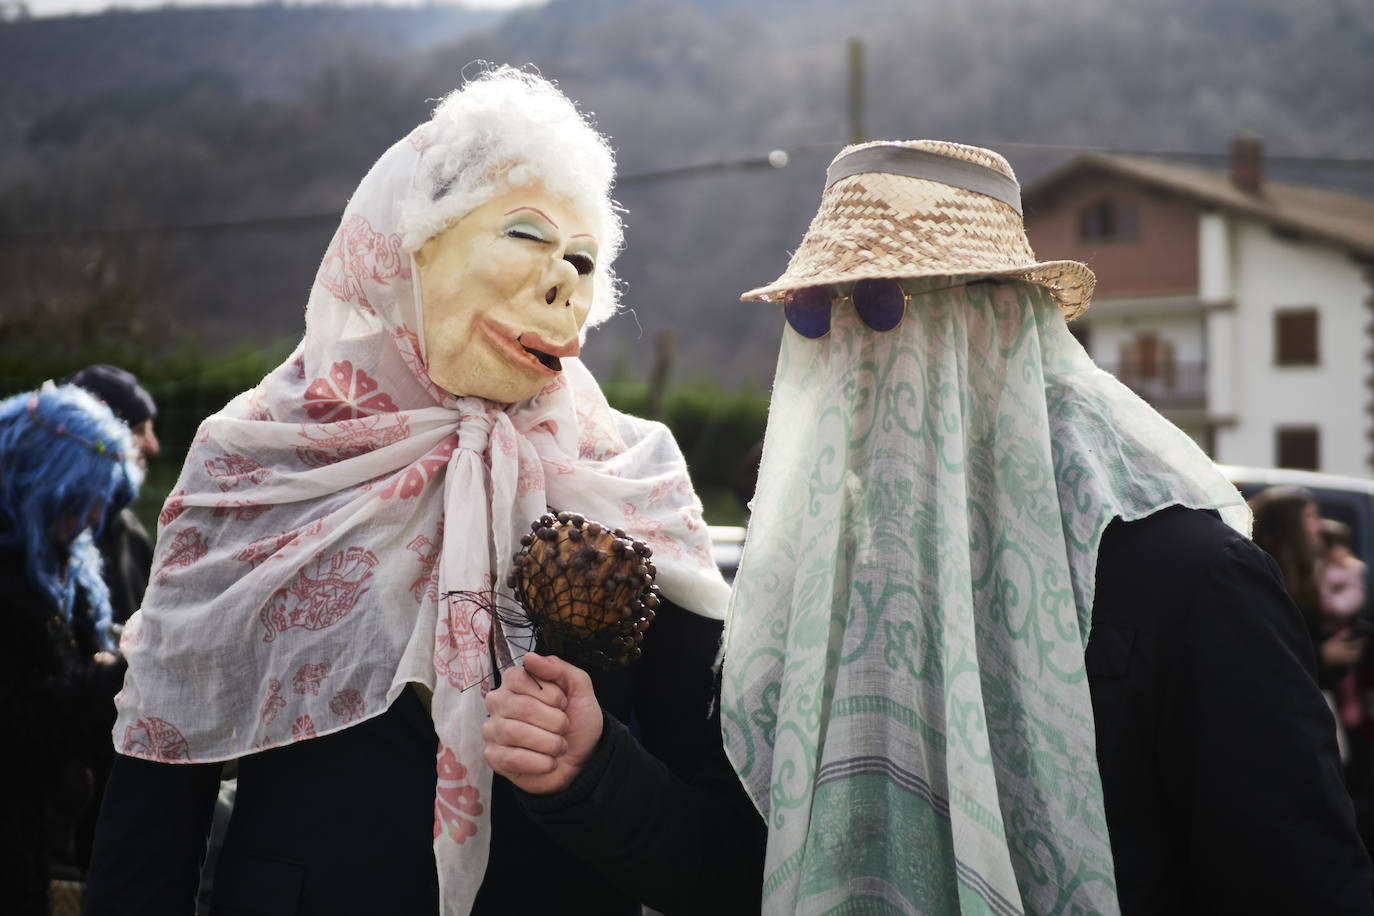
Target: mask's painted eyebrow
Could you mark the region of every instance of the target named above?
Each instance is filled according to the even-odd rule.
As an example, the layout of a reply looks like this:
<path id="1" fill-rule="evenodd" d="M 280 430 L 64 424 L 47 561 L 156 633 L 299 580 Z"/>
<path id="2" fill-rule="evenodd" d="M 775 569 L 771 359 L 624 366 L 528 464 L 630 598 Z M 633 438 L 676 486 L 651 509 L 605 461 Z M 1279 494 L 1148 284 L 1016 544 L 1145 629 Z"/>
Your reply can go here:
<path id="1" fill-rule="evenodd" d="M 506 212 L 503 216 L 508 215 L 527 210 L 536 213 L 543 218 L 555 228 L 559 228 L 557 223 L 545 213 L 537 208 L 532 206 L 521 206 Z"/>

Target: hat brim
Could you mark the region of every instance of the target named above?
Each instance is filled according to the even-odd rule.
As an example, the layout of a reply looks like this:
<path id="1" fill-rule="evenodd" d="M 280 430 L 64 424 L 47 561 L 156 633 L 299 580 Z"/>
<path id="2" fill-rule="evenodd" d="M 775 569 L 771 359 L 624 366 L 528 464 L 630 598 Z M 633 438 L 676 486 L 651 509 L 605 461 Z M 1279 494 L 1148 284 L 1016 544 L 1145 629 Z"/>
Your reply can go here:
<path id="1" fill-rule="evenodd" d="M 1090 305 L 1096 282 L 1095 274 L 1082 262 L 1060 260 L 1033 263 L 1013 268 L 967 273 L 961 272 L 957 275 L 984 278 L 1004 277 L 1024 280 L 1046 288 L 1068 321 L 1085 312 Z M 786 273 L 771 284 L 750 290 L 741 295 L 741 301 L 751 301 L 781 303 L 788 293 L 808 287 L 855 282 L 866 279 L 897 279 L 953 275 L 948 270 L 930 271 L 913 269 L 898 271 L 859 271 L 839 272 L 802 279 L 791 277 Z"/>

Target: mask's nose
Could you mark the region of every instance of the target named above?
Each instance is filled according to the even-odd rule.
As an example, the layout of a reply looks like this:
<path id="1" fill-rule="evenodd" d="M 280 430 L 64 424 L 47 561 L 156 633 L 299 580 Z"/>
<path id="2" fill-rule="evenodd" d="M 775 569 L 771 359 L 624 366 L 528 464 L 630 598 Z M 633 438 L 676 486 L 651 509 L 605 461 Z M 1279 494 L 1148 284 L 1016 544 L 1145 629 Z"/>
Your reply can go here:
<path id="1" fill-rule="evenodd" d="M 566 260 L 559 259 L 551 269 L 551 284 L 545 292 L 545 300 L 547 304 L 568 306 L 576 287 L 579 276 L 575 267 Z"/>

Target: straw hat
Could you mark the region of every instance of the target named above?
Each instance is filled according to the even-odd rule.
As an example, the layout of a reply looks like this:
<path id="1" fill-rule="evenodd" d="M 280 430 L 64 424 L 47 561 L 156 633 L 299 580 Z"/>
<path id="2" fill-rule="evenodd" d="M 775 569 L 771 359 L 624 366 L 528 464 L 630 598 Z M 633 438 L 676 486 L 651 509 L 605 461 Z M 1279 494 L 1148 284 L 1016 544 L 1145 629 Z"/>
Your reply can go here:
<path id="1" fill-rule="evenodd" d="M 869 279 L 964 275 L 1017 277 L 1046 287 L 1069 320 L 1089 308 L 1096 276 L 1086 265 L 1073 261 L 1037 262 L 1025 233 L 1021 214 L 1020 189 L 1008 161 L 994 151 L 950 142 L 919 140 L 873 142 L 844 148 L 831 163 L 819 210 L 783 275 L 773 283 L 744 293 L 742 300 L 781 302 L 787 292 L 800 288 Z"/>

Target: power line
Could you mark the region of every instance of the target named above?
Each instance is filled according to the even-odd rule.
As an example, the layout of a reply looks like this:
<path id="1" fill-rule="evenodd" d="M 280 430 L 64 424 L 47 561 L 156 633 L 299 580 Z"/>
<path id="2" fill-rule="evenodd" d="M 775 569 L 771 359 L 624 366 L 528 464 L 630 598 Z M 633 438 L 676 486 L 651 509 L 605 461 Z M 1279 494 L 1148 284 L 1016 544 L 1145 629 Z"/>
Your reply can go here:
<path id="1" fill-rule="evenodd" d="M 767 156 L 715 161 L 692 165 L 634 173 L 617 179 L 616 188 L 630 187 L 655 181 L 722 172 L 784 167 L 790 162 L 790 157 L 786 150 L 772 150 Z"/>

